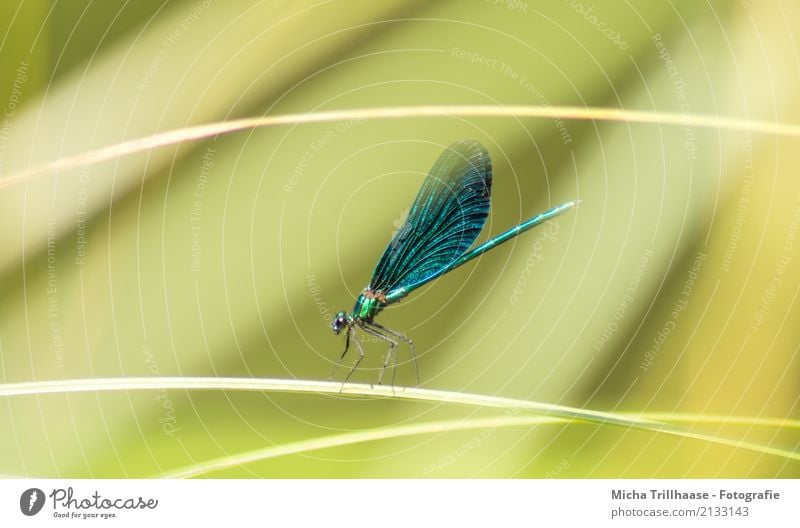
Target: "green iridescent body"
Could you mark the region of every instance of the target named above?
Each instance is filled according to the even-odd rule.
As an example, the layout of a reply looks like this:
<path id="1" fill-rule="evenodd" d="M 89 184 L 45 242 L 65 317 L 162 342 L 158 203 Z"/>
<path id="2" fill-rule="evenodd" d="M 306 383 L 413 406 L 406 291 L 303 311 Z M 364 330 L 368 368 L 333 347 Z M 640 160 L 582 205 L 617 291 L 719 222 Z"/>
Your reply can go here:
<path id="1" fill-rule="evenodd" d="M 351 313 L 341 311 L 336 314 L 331 326 L 336 335 L 346 329 L 346 344 L 342 359 L 346 354 L 356 327 L 388 342 L 390 346 L 378 379 L 379 384 L 399 340 L 410 345 L 418 383 L 419 377 L 412 341 L 400 333 L 380 325 L 373 320 L 383 308 L 400 300 L 418 288 L 464 264 L 524 232 L 575 207 L 578 202 L 570 201 L 540 214 L 468 251 L 482 229 L 489 213 L 492 178 L 491 161 L 485 148 L 476 141 L 463 140 L 450 146 L 436 162 L 424 182 L 413 204 L 406 222 L 395 234 L 375 268 L 370 284 L 359 296 Z M 348 380 L 364 356 L 360 343 L 356 341 L 359 355 L 344 382 Z"/>
<path id="2" fill-rule="evenodd" d="M 354 320 L 358 319 L 371 320 L 385 307 L 402 299 L 416 289 L 436 278 L 447 273 L 522 233 L 552 218 L 561 214 L 575 206 L 575 202 L 570 201 L 549 210 L 495 237 L 467 253 L 423 282 L 406 287 L 396 288 L 389 293 L 381 292 L 373 292 L 369 288 L 364 290 L 357 299 L 349 318 Z"/>
<path id="3" fill-rule="evenodd" d="M 349 317 L 353 319 L 367 320 L 371 321 L 388 303 L 383 303 L 378 299 L 370 295 L 369 289 L 364 291 L 357 299 L 353 309 Z"/>

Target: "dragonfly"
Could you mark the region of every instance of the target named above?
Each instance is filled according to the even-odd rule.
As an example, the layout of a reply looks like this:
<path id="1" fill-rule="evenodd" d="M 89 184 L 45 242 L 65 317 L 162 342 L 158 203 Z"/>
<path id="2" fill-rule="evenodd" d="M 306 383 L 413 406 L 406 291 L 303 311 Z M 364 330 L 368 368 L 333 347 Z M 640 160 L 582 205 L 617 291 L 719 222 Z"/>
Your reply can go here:
<path id="1" fill-rule="evenodd" d="M 378 385 L 382 382 L 384 373 L 393 357 L 392 386 L 396 375 L 398 343 L 402 341 L 409 346 L 418 386 L 420 379 L 413 341 L 403 333 L 386 327 L 376 322 L 375 317 L 385 308 L 403 299 L 415 290 L 540 224 L 564 213 L 577 206 L 579 201 L 569 201 L 537 215 L 470 250 L 483 228 L 489 213 L 492 182 L 492 168 L 489 153 L 482 144 L 474 140 L 460 140 L 447 148 L 440 156 L 426 177 L 404 223 L 394 234 L 374 270 L 369 284 L 359 295 L 351 312 L 340 311 L 335 314 L 331 324 L 332 332 L 337 335 L 345 332 L 345 347 L 330 376 L 331 381 L 350 348 L 351 343 L 355 343 L 358 353 L 342 385 L 346 384 L 365 356 L 362 345 L 356 337 L 357 329 L 388 344 L 388 350 L 378 376 Z"/>

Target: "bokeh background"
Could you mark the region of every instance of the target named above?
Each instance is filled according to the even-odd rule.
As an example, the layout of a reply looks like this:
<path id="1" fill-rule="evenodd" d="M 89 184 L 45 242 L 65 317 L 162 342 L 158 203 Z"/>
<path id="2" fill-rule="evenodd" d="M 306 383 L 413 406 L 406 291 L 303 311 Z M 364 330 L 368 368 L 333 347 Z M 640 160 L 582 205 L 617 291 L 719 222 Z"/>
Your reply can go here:
<path id="1" fill-rule="evenodd" d="M 435 159 L 446 145 L 464 137 L 483 141 L 494 159 L 493 208 L 481 241 L 557 203 L 580 197 L 581 208 L 490 253 L 428 286 L 380 315 L 380 322 L 415 338 L 424 388 L 502 396 L 614 412 L 690 414 L 696 417 L 798 418 L 798 316 L 800 191 L 798 138 L 688 126 L 583 120 L 448 116 L 335 122 L 262 128 L 147 151 L 73 169 L 54 171 L 0 188 L 0 378 L 3 382 L 139 376 L 225 376 L 326 379 L 344 343 L 329 332 L 329 319 L 339 308 L 349 310 Z M 788 1 L 656 2 L 471 0 L 429 1 L 11 0 L 0 5 L 0 179 L 72 154 L 191 125 L 243 117 L 370 107 L 455 104 L 607 107 L 800 123 L 800 4 Z M 0 473 L 9 476 L 142 477 L 250 450 L 353 431 L 492 415 L 489 411 L 430 402 L 314 394 L 153 390 L 7 397 L 0 401 Z M 228 477 L 798 477 L 799 461 L 705 441 L 600 424 L 576 423 L 431 433 L 334 447 L 253 462 L 211 474 Z M 790 425 L 690 423 L 689 430 L 796 452 L 800 436 Z M 384 348 L 367 342 L 367 358 L 353 380 L 373 382 Z M 397 385 L 415 381 L 406 350 L 402 349 Z"/>

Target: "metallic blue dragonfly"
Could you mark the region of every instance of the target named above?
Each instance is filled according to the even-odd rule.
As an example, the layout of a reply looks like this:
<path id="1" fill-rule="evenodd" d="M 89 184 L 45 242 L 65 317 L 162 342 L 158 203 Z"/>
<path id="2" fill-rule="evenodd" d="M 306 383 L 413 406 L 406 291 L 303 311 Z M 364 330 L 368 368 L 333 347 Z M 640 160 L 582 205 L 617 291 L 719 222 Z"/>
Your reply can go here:
<path id="1" fill-rule="evenodd" d="M 333 379 L 336 369 L 348 352 L 351 340 L 356 343 L 359 354 L 343 382 L 347 382 L 364 358 L 363 347 L 354 336 L 357 328 L 388 343 L 389 347 L 378 378 L 379 385 L 394 353 L 392 385 L 396 371 L 396 352 L 399 340 L 409 345 L 418 385 L 419 375 L 413 341 L 400 332 L 384 327 L 373 320 L 384 308 L 402 299 L 418 288 L 526 231 L 575 207 L 579 202 L 570 201 L 542 213 L 469 250 L 482 230 L 489 213 L 492 179 L 491 159 L 484 146 L 473 140 L 461 140 L 448 147 L 437 160 L 423 183 L 404 224 L 394 235 L 375 268 L 369 284 L 359 296 L 351 313 L 340 311 L 334 316 L 331 327 L 335 334 L 346 332 L 345 348 L 329 379 Z"/>

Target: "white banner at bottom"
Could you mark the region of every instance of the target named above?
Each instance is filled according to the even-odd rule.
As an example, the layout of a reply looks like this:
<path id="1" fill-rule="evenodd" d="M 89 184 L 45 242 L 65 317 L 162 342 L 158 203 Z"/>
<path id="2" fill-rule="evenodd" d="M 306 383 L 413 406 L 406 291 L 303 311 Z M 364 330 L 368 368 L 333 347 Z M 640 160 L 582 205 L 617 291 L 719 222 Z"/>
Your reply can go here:
<path id="1" fill-rule="evenodd" d="M 16 479 L 0 481 L 0 526 L 88 526 L 121 527 L 159 526 L 186 522 L 218 526 L 323 526 L 327 528 L 373 525 L 381 527 L 502 526 L 538 527 L 580 523 L 584 526 L 760 526 L 781 527 L 798 526 L 799 480 L 298 480 L 68 480 Z"/>

